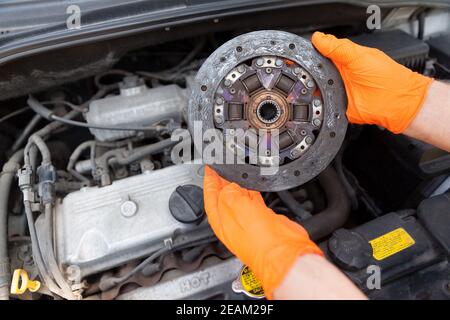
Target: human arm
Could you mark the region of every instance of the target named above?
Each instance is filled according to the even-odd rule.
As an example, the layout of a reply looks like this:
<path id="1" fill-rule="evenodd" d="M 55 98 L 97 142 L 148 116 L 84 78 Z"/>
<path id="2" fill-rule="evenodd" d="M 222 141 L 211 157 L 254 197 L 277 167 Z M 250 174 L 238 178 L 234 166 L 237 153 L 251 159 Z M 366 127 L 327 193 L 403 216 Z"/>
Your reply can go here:
<path id="1" fill-rule="evenodd" d="M 342 272 L 326 259 L 320 256 L 308 254 L 297 258 L 293 265 L 278 287 L 274 291 L 273 295 L 274 299 L 286 300 L 284 299 L 292 300 L 296 299 L 305 300 L 363 300 L 368 299 Z"/>
<path id="2" fill-rule="evenodd" d="M 428 91 L 423 105 L 409 126 L 405 129 L 404 134 L 419 140 L 426 142 L 446 151 L 450 152 L 450 85 L 435 80 L 431 85 Z"/>
<path id="3" fill-rule="evenodd" d="M 346 276 L 324 258 L 322 252 L 309 238 L 305 230 L 297 224 L 275 213 L 266 207 L 259 193 L 243 189 L 218 177 L 212 170 L 208 169 L 205 179 L 205 203 L 210 223 L 219 238 L 231 251 L 253 270 L 262 283 L 269 297 L 284 299 L 304 298 L 309 299 L 361 299 L 366 298 Z M 430 122 L 430 108 L 436 113 L 436 97 L 445 96 L 445 89 L 432 79 L 414 72 L 395 62 L 379 50 L 360 46 L 346 39 L 337 39 L 333 36 L 315 33 L 312 39 L 313 43 L 322 54 L 333 60 L 344 81 L 348 99 L 347 117 L 351 123 L 380 125 L 395 133 L 404 133 L 428 141 L 436 137 L 426 135 L 430 127 L 425 127 L 426 123 L 444 130 L 446 121 L 441 121 L 441 117 L 436 117 Z M 216 189 L 211 188 L 211 181 L 215 181 Z M 435 143 L 446 140 L 441 137 Z"/>
<path id="4" fill-rule="evenodd" d="M 210 168 L 205 167 L 204 194 L 205 207 L 209 223 L 217 236 L 228 249 L 253 271 L 262 284 L 268 298 L 287 299 L 357 299 L 365 297 L 346 277 L 324 258 L 321 249 L 310 240 L 306 230 L 283 215 L 278 215 L 266 206 L 260 193 L 242 188 L 235 183 L 231 183 L 222 178 Z"/>
<path id="5" fill-rule="evenodd" d="M 316 32 L 312 38 L 312 43 L 320 53 L 331 59 L 338 69 L 343 79 L 348 99 L 347 117 L 350 122 L 358 124 L 375 124 L 383 127 L 396 134 L 402 133 L 429 143 L 450 152 L 450 85 L 432 79 L 412 71 L 396 62 L 379 50 L 358 45 L 347 39 L 338 39 L 334 36 Z"/>

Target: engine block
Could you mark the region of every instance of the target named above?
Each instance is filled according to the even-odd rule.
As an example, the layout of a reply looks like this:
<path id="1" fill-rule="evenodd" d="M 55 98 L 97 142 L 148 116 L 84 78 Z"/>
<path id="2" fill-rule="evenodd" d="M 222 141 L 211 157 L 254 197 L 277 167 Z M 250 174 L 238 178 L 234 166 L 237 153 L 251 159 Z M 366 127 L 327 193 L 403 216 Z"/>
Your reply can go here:
<path id="1" fill-rule="evenodd" d="M 183 164 L 185 165 L 172 166 L 116 181 L 105 187 L 87 187 L 68 195 L 56 205 L 55 222 L 55 244 L 58 261 L 62 267 L 77 266 L 80 270 L 82 277 L 112 268 L 123 263 L 149 254 L 166 239 L 170 239 L 175 230 L 192 227 L 176 220 L 171 214 L 169 208 L 169 198 L 177 186 L 188 184 L 202 186 L 203 176 L 203 167 L 199 165 Z"/>

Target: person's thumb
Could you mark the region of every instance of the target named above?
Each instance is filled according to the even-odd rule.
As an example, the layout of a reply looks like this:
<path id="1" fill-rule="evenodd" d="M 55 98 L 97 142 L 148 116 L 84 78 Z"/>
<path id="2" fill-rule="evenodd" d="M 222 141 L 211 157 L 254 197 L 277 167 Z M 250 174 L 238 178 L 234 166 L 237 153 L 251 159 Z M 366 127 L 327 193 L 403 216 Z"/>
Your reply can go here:
<path id="1" fill-rule="evenodd" d="M 345 65 L 349 63 L 355 59 L 358 55 L 358 50 L 360 46 L 347 39 L 337 39 L 334 35 L 325 34 L 321 32 L 315 32 L 312 36 L 311 40 L 316 49 L 323 55 L 328 58 L 332 60 L 333 62 Z"/>

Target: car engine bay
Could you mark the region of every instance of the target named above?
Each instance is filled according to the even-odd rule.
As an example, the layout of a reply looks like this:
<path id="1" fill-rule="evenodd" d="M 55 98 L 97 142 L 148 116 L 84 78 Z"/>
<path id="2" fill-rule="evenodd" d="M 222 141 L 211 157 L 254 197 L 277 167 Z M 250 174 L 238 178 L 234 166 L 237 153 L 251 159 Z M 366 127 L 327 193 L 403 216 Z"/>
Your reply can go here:
<path id="1" fill-rule="evenodd" d="M 310 21 L 283 23 L 283 17 L 290 17 L 285 9 L 255 13 L 255 21 L 226 23 L 218 30 L 201 26 L 159 29 L 159 36 L 152 38 L 152 34 L 131 35 L 106 42 L 94 42 L 33 55 L 0 65 L 0 142 L 4 151 L 1 156 L 0 198 L 0 298 L 32 300 L 49 299 L 91 300 L 180 299 L 258 299 L 264 296 L 243 289 L 238 280 L 244 266 L 215 236 L 208 224 L 203 201 L 204 164 L 199 161 L 197 146 L 190 140 L 178 140 L 177 132 L 195 131 L 195 121 L 204 121 L 207 127 L 234 134 L 240 130 L 281 128 L 279 138 L 280 157 L 275 160 L 270 150 L 250 164 L 253 151 L 246 142 L 240 145 L 228 139 L 224 147 L 242 151 L 242 165 L 212 165 L 222 176 L 247 188 L 260 191 L 268 207 L 302 225 L 331 261 L 372 299 L 450 299 L 450 154 L 435 147 L 403 135 L 395 135 L 379 127 L 348 124 L 345 116 L 346 100 L 344 84 L 332 62 L 316 52 L 309 41 L 313 30 L 321 30 L 381 50 L 398 62 L 417 72 L 450 82 L 450 25 L 440 24 L 439 19 L 450 19 L 449 8 L 418 7 L 392 8 L 383 18 L 388 27 L 372 32 L 365 28 L 365 12 L 358 9 L 336 21 L 317 16 L 317 24 Z M 10 296 L 9 289 L 13 270 L 25 270 L 30 279 L 39 279 L 41 286 L 37 291 Z M 369 266 L 381 268 L 381 288 L 368 288 Z M 260 176 L 259 169 L 280 163 L 278 175 Z M 190 153 L 181 155 L 182 162 L 173 161 L 181 146 Z M 248 139 L 259 143 L 264 137 L 249 133 Z M 406 19 L 396 11 L 401 10 L 408 13 Z M 208 23 L 220 26 L 220 19 Z M 266 18 L 272 14 L 274 19 L 268 23 Z"/>

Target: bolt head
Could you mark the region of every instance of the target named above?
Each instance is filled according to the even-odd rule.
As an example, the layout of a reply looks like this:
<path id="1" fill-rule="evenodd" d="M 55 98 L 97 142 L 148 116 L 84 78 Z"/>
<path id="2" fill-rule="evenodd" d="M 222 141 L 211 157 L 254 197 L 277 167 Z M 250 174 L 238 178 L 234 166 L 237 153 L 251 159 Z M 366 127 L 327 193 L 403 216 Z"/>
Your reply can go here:
<path id="1" fill-rule="evenodd" d="M 80 268 L 76 265 L 70 265 L 66 268 L 65 272 L 66 276 L 67 277 L 69 281 L 75 281 L 79 278 L 81 273 Z"/>
<path id="2" fill-rule="evenodd" d="M 293 74 L 297 74 L 296 75 L 300 73 L 301 72 L 301 68 L 297 67 L 295 68 L 294 68 L 293 72 L 295 73 Z"/>
<path id="3" fill-rule="evenodd" d="M 216 116 L 215 119 L 216 123 L 221 124 L 225 121 L 224 120 L 222 116 Z"/>
<path id="4" fill-rule="evenodd" d="M 232 83 L 231 80 L 227 79 L 224 81 L 224 85 L 228 87 L 231 86 Z"/>
<path id="5" fill-rule="evenodd" d="M 309 88 L 313 88 L 314 86 L 314 82 L 311 80 L 307 82 L 307 87 Z"/>
<path id="6" fill-rule="evenodd" d="M 298 157 L 300 153 L 297 149 L 293 149 L 291 152 L 291 156 L 294 157 Z"/>
<path id="7" fill-rule="evenodd" d="M 258 58 L 256 61 L 256 65 L 258 66 L 262 66 L 264 64 L 264 60 L 262 58 Z"/>
<path id="8" fill-rule="evenodd" d="M 224 103 L 224 99 L 221 97 L 217 97 L 216 100 L 216 104 L 221 105 Z"/>
<path id="9" fill-rule="evenodd" d="M 318 127 L 319 126 L 321 125 L 321 120 L 316 118 L 316 119 L 313 120 L 313 125 Z"/>
<path id="10" fill-rule="evenodd" d="M 321 105 L 321 101 L 317 99 L 316 100 L 315 99 L 313 103 L 315 104 L 313 105 L 317 107 Z"/>
<path id="11" fill-rule="evenodd" d="M 131 217 L 133 216 L 137 213 L 138 209 L 137 205 L 134 201 L 128 200 L 124 201 L 120 206 L 121 214 L 126 217 Z"/>
<path id="12" fill-rule="evenodd" d="M 277 59 L 275 63 L 275 65 L 279 67 L 282 66 L 283 62 L 281 59 Z"/>
<path id="13" fill-rule="evenodd" d="M 311 144 L 313 142 L 313 138 L 311 136 L 307 136 L 305 139 L 305 141 L 307 144 Z"/>
<path id="14" fill-rule="evenodd" d="M 238 72 L 240 73 L 244 73 L 245 71 L 245 66 L 243 65 L 239 65 L 237 69 Z"/>

